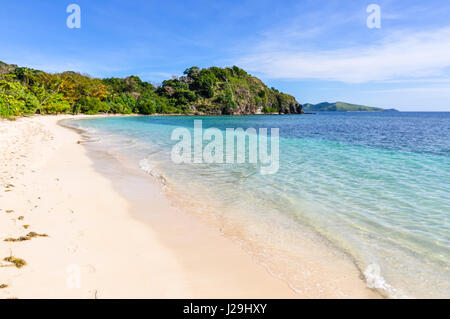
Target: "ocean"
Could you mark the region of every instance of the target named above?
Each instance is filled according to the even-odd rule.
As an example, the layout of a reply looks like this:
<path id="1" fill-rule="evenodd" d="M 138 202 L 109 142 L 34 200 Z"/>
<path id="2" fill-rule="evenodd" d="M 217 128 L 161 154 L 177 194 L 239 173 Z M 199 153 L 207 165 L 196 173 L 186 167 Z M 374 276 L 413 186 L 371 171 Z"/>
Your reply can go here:
<path id="1" fill-rule="evenodd" d="M 300 271 L 298 260 L 316 257 L 314 248 L 305 241 L 316 243 L 338 252 L 353 262 L 370 288 L 375 288 L 383 295 L 394 298 L 450 297 L 450 113 L 404 112 L 324 112 L 313 115 L 271 115 L 194 117 L 186 116 L 146 116 L 112 117 L 72 120 L 67 124 L 83 129 L 94 145 L 160 179 L 173 203 L 182 207 L 195 207 L 195 214 L 207 216 L 217 224 L 222 232 L 237 240 L 275 275 L 287 280 L 293 289 L 303 290 Z M 193 131 L 195 120 L 201 120 L 204 128 L 217 128 L 223 132 L 228 128 L 279 128 L 279 170 L 274 174 L 261 174 L 259 163 L 227 164 L 175 164 L 171 158 L 171 150 L 177 142 L 170 139 L 173 129 L 183 127 Z"/>

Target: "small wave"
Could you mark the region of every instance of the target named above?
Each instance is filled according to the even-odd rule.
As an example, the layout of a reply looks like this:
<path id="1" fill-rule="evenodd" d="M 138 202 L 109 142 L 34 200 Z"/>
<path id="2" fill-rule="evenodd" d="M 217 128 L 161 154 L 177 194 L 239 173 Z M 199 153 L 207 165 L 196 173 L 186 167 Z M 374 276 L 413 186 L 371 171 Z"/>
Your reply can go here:
<path id="1" fill-rule="evenodd" d="M 163 189 L 166 190 L 167 188 L 168 187 L 166 178 L 157 172 L 154 167 L 148 160 L 149 159 L 144 159 L 139 162 L 139 164 L 140 168 L 145 172 L 150 175 L 160 180 L 163 185 Z"/>
<path id="2" fill-rule="evenodd" d="M 102 141 L 102 139 L 98 137 L 94 137 L 87 135 L 83 134 L 82 137 L 83 143 L 101 143 Z"/>
<path id="3" fill-rule="evenodd" d="M 153 166 L 151 165 L 147 159 L 144 159 L 139 162 L 139 164 L 140 168 L 144 171 L 152 176 L 159 178 L 161 177 L 155 170 Z"/>
<path id="4" fill-rule="evenodd" d="M 388 284 L 381 274 L 381 267 L 377 264 L 369 264 L 364 272 L 366 280 L 367 287 L 371 289 L 376 289 L 387 294 L 389 298 L 400 299 L 406 299 L 410 298 L 400 291 Z"/>
<path id="5" fill-rule="evenodd" d="M 75 123 L 71 123 L 70 126 L 76 129 L 80 130 L 86 134 L 90 135 L 91 134 L 95 134 L 99 131 L 96 129 L 91 127 L 80 125 L 82 124 Z"/>

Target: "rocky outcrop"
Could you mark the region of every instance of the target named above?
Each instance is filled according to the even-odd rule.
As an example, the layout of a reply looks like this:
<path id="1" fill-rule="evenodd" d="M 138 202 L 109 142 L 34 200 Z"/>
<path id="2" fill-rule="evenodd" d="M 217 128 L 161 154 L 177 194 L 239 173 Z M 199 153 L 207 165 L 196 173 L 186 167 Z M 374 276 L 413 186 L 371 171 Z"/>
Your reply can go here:
<path id="1" fill-rule="evenodd" d="M 162 86 L 158 90 L 159 94 L 169 99 L 178 106 L 182 106 L 195 114 L 224 115 L 277 114 L 303 114 L 303 106 L 299 104 L 293 96 L 281 92 L 273 88 L 269 88 L 259 79 L 249 74 L 244 70 L 234 66 L 231 68 L 223 68 L 213 67 L 205 69 L 201 69 L 197 67 L 191 67 L 185 71 L 185 76 L 164 81 Z"/>
<path id="2" fill-rule="evenodd" d="M 7 64 L 3 62 L 0 61 L 0 75 L 5 74 L 7 74 L 13 71 L 19 67 L 16 65 L 11 64 Z"/>
<path id="3" fill-rule="evenodd" d="M 280 109 L 280 114 L 304 114 L 302 105 L 298 103 L 290 103 L 287 105 L 282 107 L 281 111 Z"/>

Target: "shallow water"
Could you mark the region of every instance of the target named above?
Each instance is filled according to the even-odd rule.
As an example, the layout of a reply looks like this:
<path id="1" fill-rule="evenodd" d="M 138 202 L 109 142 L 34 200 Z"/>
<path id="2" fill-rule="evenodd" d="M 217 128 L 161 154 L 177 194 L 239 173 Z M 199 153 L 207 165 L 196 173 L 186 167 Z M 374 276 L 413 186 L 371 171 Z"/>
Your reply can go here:
<path id="1" fill-rule="evenodd" d="M 71 123 L 89 131 L 89 135 L 98 137 L 111 154 L 123 157 L 150 173 L 163 178 L 177 201 L 208 205 L 207 209 L 221 224 L 223 231 L 243 239 L 253 252 L 270 251 L 267 255 L 261 254 L 261 262 L 270 263 L 271 252 L 282 252 L 286 255 L 304 256 L 304 236 L 337 248 L 352 258 L 365 277 L 370 287 L 378 288 L 391 297 L 450 297 L 450 137 L 450 113 L 387 113 L 323 113 L 311 115 L 216 117 L 119 117 L 78 120 Z M 215 127 L 223 131 L 227 128 L 280 128 L 280 169 L 276 175 L 261 175 L 258 164 L 174 164 L 169 156 L 175 141 L 170 140 L 171 132 L 178 127 L 193 129 L 194 119 L 202 119 L 204 128 Z M 288 267 L 288 260 L 285 264 L 285 276 L 296 289 L 295 263 Z"/>

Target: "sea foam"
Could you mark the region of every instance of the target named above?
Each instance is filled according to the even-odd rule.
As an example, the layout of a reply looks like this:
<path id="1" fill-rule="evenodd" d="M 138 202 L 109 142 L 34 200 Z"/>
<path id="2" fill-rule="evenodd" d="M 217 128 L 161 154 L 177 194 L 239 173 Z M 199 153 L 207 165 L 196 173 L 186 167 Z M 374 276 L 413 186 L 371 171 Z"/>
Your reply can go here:
<path id="1" fill-rule="evenodd" d="M 376 289 L 381 291 L 387 294 L 390 298 L 401 299 L 405 299 L 410 298 L 404 294 L 399 290 L 393 287 L 386 282 L 385 278 L 382 277 L 381 272 L 381 267 L 377 264 L 371 264 L 366 267 L 364 274 L 366 279 L 366 283 L 368 288 L 372 289 Z"/>
<path id="2" fill-rule="evenodd" d="M 156 172 L 154 168 L 147 159 L 142 159 L 139 163 L 140 168 L 148 174 L 155 177 L 160 178 L 162 177 Z"/>

